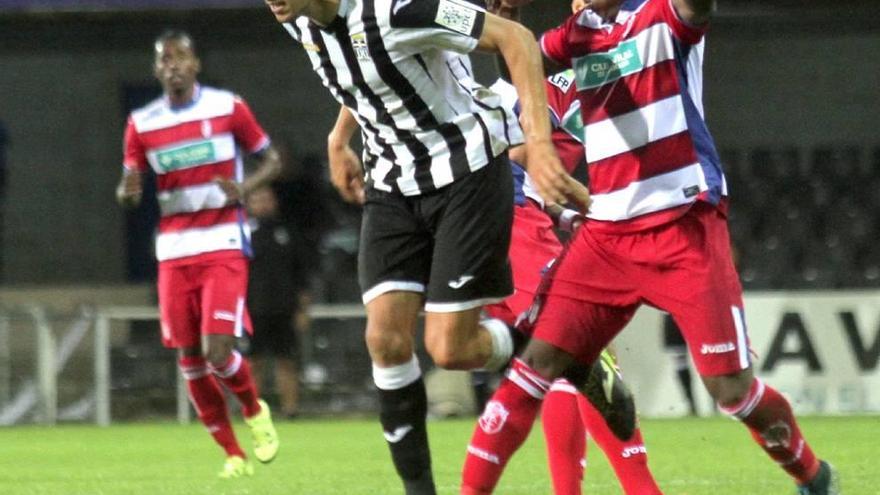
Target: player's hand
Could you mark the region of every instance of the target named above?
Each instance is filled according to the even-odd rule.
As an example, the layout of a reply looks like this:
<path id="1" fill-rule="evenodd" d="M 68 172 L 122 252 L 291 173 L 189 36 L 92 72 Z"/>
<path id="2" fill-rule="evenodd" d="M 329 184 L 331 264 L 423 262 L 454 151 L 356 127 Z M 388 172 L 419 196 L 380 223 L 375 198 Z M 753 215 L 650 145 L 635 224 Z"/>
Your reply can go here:
<path id="1" fill-rule="evenodd" d="M 130 172 L 126 171 L 123 175 L 116 189 L 116 200 L 122 206 L 128 208 L 136 207 L 141 201 L 143 190 L 143 183 L 142 174 L 137 172 Z"/>
<path id="2" fill-rule="evenodd" d="M 241 184 L 231 179 L 220 176 L 215 176 L 213 180 L 223 191 L 227 198 L 226 205 L 230 205 L 244 202 L 245 198 L 245 194 Z"/>
<path id="3" fill-rule="evenodd" d="M 357 204 L 363 204 L 365 200 L 363 171 L 360 160 L 348 144 L 328 145 L 328 156 L 331 182 L 345 201 Z"/>
<path id="4" fill-rule="evenodd" d="M 571 177 L 564 169 L 552 144 L 549 140 L 538 140 L 526 144 L 528 156 L 528 173 L 534 182 L 539 193 L 546 203 L 563 205 L 570 204 L 582 213 L 587 213 L 591 202 L 589 191 L 585 186 Z"/>

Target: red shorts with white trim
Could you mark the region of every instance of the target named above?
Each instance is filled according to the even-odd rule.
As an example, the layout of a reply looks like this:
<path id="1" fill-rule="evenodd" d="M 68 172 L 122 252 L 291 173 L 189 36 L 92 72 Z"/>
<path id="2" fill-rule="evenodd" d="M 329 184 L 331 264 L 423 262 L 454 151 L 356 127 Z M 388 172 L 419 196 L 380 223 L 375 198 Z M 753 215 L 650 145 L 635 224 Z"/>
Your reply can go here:
<path id="1" fill-rule="evenodd" d="M 726 218 L 719 209 L 707 203 L 698 202 L 683 216 L 672 222 L 647 230 L 623 234 L 614 234 L 592 227 L 589 221 L 580 228 L 546 277 L 539 291 L 537 304 L 531 309 L 529 321 L 536 337 L 569 352 L 582 362 L 592 362 L 629 321 L 640 304 L 647 304 L 671 313 L 682 332 L 700 375 L 710 376 L 734 373 L 750 367 L 749 344 L 744 320 L 741 286 L 733 264 Z"/>
<path id="2" fill-rule="evenodd" d="M 160 317 L 163 345 L 173 348 L 190 347 L 200 347 L 202 335 L 214 334 L 242 336 L 244 331 L 250 332 L 251 324 L 245 303 L 248 275 L 248 262 L 244 257 L 180 265 L 160 263 L 158 282 Z"/>
<path id="3" fill-rule="evenodd" d="M 515 206 L 509 252 L 509 258 L 513 275 L 514 293 L 501 302 L 485 306 L 484 310 L 491 317 L 500 319 L 509 325 L 514 325 L 518 316 L 530 306 L 548 264 L 562 252 L 562 246 L 553 229 L 553 223 L 550 217 L 533 201 L 528 198 L 523 206 Z"/>

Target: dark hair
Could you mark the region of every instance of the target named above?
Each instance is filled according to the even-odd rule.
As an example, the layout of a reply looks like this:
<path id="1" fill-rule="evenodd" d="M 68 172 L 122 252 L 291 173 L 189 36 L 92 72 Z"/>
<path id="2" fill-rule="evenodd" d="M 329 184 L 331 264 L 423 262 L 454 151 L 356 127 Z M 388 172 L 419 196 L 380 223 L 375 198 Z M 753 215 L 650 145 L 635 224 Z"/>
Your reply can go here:
<path id="1" fill-rule="evenodd" d="M 178 41 L 188 45 L 192 52 L 196 55 L 196 47 L 193 38 L 188 32 L 177 29 L 167 29 L 158 35 L 154 42 L 154 47 L 163 44 L 168 41 Z"/>

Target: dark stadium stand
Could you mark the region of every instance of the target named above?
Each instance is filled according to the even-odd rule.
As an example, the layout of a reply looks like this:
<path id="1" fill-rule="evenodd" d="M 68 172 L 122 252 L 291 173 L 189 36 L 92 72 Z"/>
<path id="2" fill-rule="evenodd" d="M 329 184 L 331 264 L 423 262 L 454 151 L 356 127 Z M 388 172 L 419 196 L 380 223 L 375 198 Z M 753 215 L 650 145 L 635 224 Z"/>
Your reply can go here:
<path id="1" fill-rule="evenodd" d="M 880 246 L 876 241 L 880 228 L 880 147 L 869 150 L 856 146 L 820 146 L 805 150 L 794 147 L 758 148 L 746 152 L 729 149 L 721 151 L 732 199 L 730 222 L 732 239 L 739 253 L 739 267 L 745 289 L 819 289 L 876 287 L 880 281 Z"/>

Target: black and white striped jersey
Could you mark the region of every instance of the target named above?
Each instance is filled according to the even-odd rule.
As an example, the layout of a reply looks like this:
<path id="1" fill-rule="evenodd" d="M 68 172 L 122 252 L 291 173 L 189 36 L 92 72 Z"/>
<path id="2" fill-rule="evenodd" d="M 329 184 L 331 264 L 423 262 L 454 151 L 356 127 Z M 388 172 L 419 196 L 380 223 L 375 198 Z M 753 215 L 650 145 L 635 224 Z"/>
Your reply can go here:
<path id="1" fill-rule="evenodd" d="M 303 16 L 284 26 L 289 33 L 304 46 L 315 70 L 336 99 L 352 111 L 362 130 L 367 186 L 404 195 L 417 195 L 438 189 L 484 166 L 510 146 L 523 142 L 522 132 L 511 112 L 503 107 L 500 97 L 474 81 L 467 53 L 476 48 L 485 20 L 485 10 L 464 0 L 342 0 L 337 17 L 329 26 L 320 27 Z"/>

